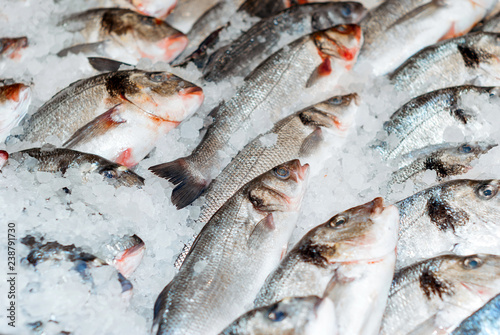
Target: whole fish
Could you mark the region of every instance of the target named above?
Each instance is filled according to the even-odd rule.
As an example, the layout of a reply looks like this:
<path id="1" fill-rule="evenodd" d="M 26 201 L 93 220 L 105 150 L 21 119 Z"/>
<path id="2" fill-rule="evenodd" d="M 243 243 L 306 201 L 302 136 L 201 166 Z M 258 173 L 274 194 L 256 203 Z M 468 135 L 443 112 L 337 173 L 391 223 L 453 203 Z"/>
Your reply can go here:
<path id="1" fill-rule="evenodd" d="M 397 268 L 411 264 L 421 259 L 432 257 L 442 253 L 452 251 L 460 254 L 469 253 L 473 250 L 479 252 L 500 253 L 497 241 L 500 232 L 498 228 L 498 218 L 500 214 L 500 196 L 498 192 L 500 184 L 500 180 L 453 180 L 424 190 L 396 203 L 401 215 L 399 238 L 397 250 Z"/>
<path id="2" fill-rule="evenodd" d="M 500 295 L 493 298 L 473 314 L 463 321 L 460 324 L 451 334 L 454 335 L 468 335 L 472 334 L 479 335 L 489 335 L 497 333 L 500 328 Z"/>
<path id="3" fill-rule="evenodd" d="M 210 185 L 205 193 L 204 202 L 198 221 L 203 223 L 208 221 L 213 214 L 242 186 L 259 175 L 273 167 L 289 160 L 303 158 L 310 156 L 326 145 L 323 133 L 329 132 L 343 138 L 353 122 L 356 106 L 357 93 L 341 96 L 337 96 L 291 115 L 277 122 L 270 131 L 257 137 L 243 148 Z M 270 137 L 275 138 L 275 143 L 270 145 L 265 140 Z M 332 142 L 339 139 L 335 135 L 335 140 L 328 142 L 331 146 Z"/>
<path id="4" fill-rule="evenodd" d="M 404 334 L 426 334 L 447 333 L 454 328 L 464 319 L 500 292 L 500 256 L 483 254 L 477 254 L 468 256 L 445 255 L 423 261 L 402 269 L 396 273 L 390 290 L 389 297 L 380 333 L 393 335 Z"/>
<path id="5" fill-rule="evenodd" d="M 396 90 L 405 92 L 412 97 L 428 92 L 458 84 L 465 84 L 478 78 L 482 81 L 481 84 L 496 85 L 500 80 L 500 35 L 495 33 L 478 32 L 444 41 L 428 47 L 415 54 L 388 76 Z"/>
<path id="6" fill-rule="evenodd" d="M 129 9 L 121 8 L 97 8 L 72 15 L 64 19 L 60 24 L 68 30 L 82 33 L 84 40 L 84 44 L 71 47 L 60 52 L 59 56 L 63 56 L 70 52 L 76 53 L 81 52 L 88 54 L 95 54 L 129 62 L 137 61 L 141 58 L 148 58 L 154 61 L 171 62 L 183 51 L 188 42 L 187 37 L 179 31 L 171 27 L 162 20 L 152 17 L 143 15 Z"/>
<path id="7" fill-rule="evenodd" d="M 395 69 L 416 52 L 423 48 L 439 41 L 463 35 L 469 31 L 478 22 L 482 20 L 497 0 L 434 0 L 428 1 L 402 0 L 388 0 L 375 9 L 371 13 L 361 24 L 367 36 L 363 47 L 361 51 L 358 65 L 367 64 L 373 67 L 374 75 L 383 75 Z M 404 47 L 400 46 L 404 43 Z"/>
<path id="8" fill-rule="evenodd" d="M 10 85 L 0 86 L 0 142 L 4 142 L 9 135 L 12 128 L 16 127 L 26 114 L 31 101 L 31 88 L 21 83 L 15 83 Z"/>
<path id="9" fill-rule="evenodd" d="M 115 186 L 140 186 L 144 185 L 144 179 L 126 167 L 122 166 L 96 155 L 81 152 L 63 148 L 55 148 L 45 146 L 41 148 L 34 148 L 10 154 L 9 161 L 12 160 L 16 161 L 21 165 L 16 168 L 25 167 L 31 171 L 60 172 L 64 175 L 68 169 L 79 169 L 82 174 L 82 178 L 84 181 L 89 173 L 98 173 L 102 175 L 106 181 Z"/>
<path id="10" fill-rule="evenodd" d="M 384 159 L 392 159 L 431 145 L 441 144 L 445 142 L 445 132 L 449 126 L 463 130 L 468 129 L 476 132 L 481 127 L 480 112 L 475 105 L 482 102 L 492 102 L 497 100 L 497 88 L 493 87 L 459 86 L 442 89 L 419 96 L 411 100 L 396 111 L 384 125 L 384 139 L 377 148 L 381 152 Z"/>
<path id="11" fill-rule="evenodd" d="M 42 106 L 28 121 L 25 127 L 24 140 L 32 142 L 44 142 L 48 136 L 55 135 L 69 147 L 73 149 L 94 153 L 125 166 L 132 166 L 136 164 L 151 151 L 157 139 L 175 127 L 184 119 L 196 111 L 204 99 L 203 91 L 197 86 L 183 79 L 166 72 L 147 72 L 140 70 L 127 70 L 102 74 L 75 82 L 58 93 Z M 105 140 L 106 136 L 113 140 Z"/>
<path id="12" fill-rule="evenodd" d="M 165 19 L 167 23 L 185 33 L 189 32 L 192 26 L 203 14 L 209 10 L 214 6 L 222 0 L 178 0 L 177 4 L 175 8 L 171 14 Z"/>
<path id="13" fill-rule="evenodd" d="M 157 175 L 167 179 L 177 185 L 172 194 L 172 202 L 179 208 L 185 207 L 194 201 L 208 186 L 218 165 L 220 152 L 232 148 L 231 137 L 239 130 L 243 131 L 249 128 L 252 119 L 270 117 L 271 122 L 276 122 L 282 109 L 294 103 L 289 97 L 290 92 L 298 92 L 325 80 L 333 82 L 327 85 L 334 85 L 339 75 L 349 70 L 355 61 L 362 41 L 361 29 L 355 25 L 341 25 L 325 31 L 315 33 L 300 39 L 274 54 L 249 75 L 234 97 L 215 108 L 210 115 L 215 119 L 208 129 L 201 142 L 189 156 L 170 162 L 151 167 L 150 170 Z"/>
<path id="14" fill-rule="evenodd" d="M 357 23 L 365 15 L 366 10 L 361 4 L 354 2 L 342 2 L 338 3 L 311 4 L 300 6 L 295 6 L 266 19 L 260 21 L 254 25 L 244 34 L 227 46 L 221 48 L 212 54 L 207 64 L 203 70 L 204 79 L 208 81 L 220 81 L 232 76 L 240 76 L 245 77 L 258 65 L 276 51 L 300 37 L 310 34 L 316 31 L 327 29 L 339 24 L 346 24 Z"/>
<path id="15" fill-rule="evenodd" d="M 463 174 L 469 171 L 472 167 L 470 163 L 481 155 L 486 153 L 491 149 L 498 145 L 485 142 L 474 142 L 476 143 L 449 144 L 445 144 L 430 146 L 410 153 L 405 155 L 399 159 L 401 167 L 391 175 L 391 184 L 400 184 L 406 182 L 408 179 L 413 178 L 425 171 L 431 170 L 436 172 L 438 180 L 442 180 L 451 176 Z"/>
<path id="16" fill-rule="evenodd" d="M 5 37 L 0 39 L 0 60 L 3 58 L 8 58 L 18 60 L 22 57 L 22 50 L 28 46 L 28 41 L 27 37 L 19 37 L 15 38 Z"/>
<path id="17" fill-rule="evenodd" d="M 167 334 L 201 334 L 205 335 L 218 334 L 230 323 L 246 311 L 245 306 L 251 303 L 267 275 L 277 264 L 293 231 L 305 188 L 305 180 L 308 174 L 308 165 L 301 166 L 298 159 L 276 167 L 255 179 L 240 189 L 212 218 L 202 229 L 178 273 L 160 294 L 155 304 L 153 333 L 158 335 Z"/>
<path id="18" fill-rule="evenodd" d="M 251 310 L 241 316 L 231 324 L 222 332 L 218 335 L 259 335 L 263 334 L 276 335 L 334 335 L 336 330 L 335 327 L 335 316 L 333 304 L 330 299 L 313 296 L 306 297 L 286 298 L 272 305 Z"/>

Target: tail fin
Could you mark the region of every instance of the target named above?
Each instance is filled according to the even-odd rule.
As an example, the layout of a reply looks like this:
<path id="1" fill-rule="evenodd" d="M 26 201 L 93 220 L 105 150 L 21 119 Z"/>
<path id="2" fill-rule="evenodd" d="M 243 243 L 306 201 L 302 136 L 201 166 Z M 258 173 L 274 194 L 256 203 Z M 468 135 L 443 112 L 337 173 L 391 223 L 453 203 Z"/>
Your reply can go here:
<path id="1" fill-rule="evenodd" d="M 179 210 L 187 206 L 197 199 L 205 190 L 209 183 L 201 174 L 191 167 L 186 159 L 181 158 L 172 162 L 160 164 L 149 168 L 149 170 L 158 176 L 166 179 L 175 185 L 177 185 L 172 192 L 171 201 Z"/>

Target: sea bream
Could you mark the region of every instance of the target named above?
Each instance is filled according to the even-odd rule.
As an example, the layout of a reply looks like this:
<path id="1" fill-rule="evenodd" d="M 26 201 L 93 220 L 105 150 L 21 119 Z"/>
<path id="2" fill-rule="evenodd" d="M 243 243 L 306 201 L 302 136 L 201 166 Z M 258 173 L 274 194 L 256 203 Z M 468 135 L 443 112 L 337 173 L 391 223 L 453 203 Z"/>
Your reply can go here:
<path id="1" fill-rule="evenodd" d="M 49 146 L 45 146 L 41 148 L 34 148 L 12 153 L 9 156 L 9 163 L 15 165 L 16 170 L 26 169 L 30 171 L 40 171 L 66 174 L 68 169 L 78 169 L 81 173 L 83 182 L 87 180 L 90 173 L 97 173 L 103 176 L 103 179 L 116 187 L 121 186 L 140 186 L 144 185 L 144 179 L 126 167 L 120 165 L 96 155 L 86 153 L 63 148 L 56 148 Z"/>
<path id="2" fill-rule="evenodd" d="M 330 156 L 320 150 L 328 146 L 329 151 L 339 147 L 354 121 L 355 113 L 358 103 L 358 95 L 354 93 L 347 95 L 334 97 L 293 114 L 277 122 L 270 131 L 257 137 L 244 147 L 209 186 L 204 195 L 203 205 L 198 221 L 203 223 L 208 221 L 213 214 L 242 186 L 259 175 L 277 165 L 293 159 L 305 159 L 315 156 L 314 163 L 319 163 Z M 276 142 L 272 144 L 267 143 L 266 139 Z"/>
<path id="3" fill-rule="evenodd" d="M 497 0 L 429 0 L 425 1 L 419 0 L 388 0 L 372 11 L 360 25 L 366 33 L 366 41 L 360 53 L 358 66 L 372 66 L 374 75 L 383 75 L 395 69 L 411 56 L 423 48 L 439 41 L 463 35 L 470 31 L 477 22 L 481 21 L 497 2 Z"/>
<path id="4" fill-rule="evenodd" d="M 238 317 L 247 311 L 245 306 L 250 305 L 269 272 L 278 264 L 295 226 L 305 188 L 309 165 L 302 166 L 297 159 L 276 167 L 260 176 L 244 186 L 230 199 L 223 206 L 202 229 L 179 271 L 158 297 L 154 309 L 154 321 L 152 333 L 158 335 L 175 334 L 206 335 L 217 334 Z"/>
<path id="5" fill-rule="evenodd" d="M 286 298 L 274 304 L 251 310 L 241 316 L 220 333 L 219 335 L 261 335 L 265 334 L 272 335 L 336 335 L 336 328 L 334 308 L 332 301 L 326 298 L 320 298 L 316 296 Z"/>
<path id="6" fill-rule="evenodd" d="M 396 203 L 401 215 L 401 219 L 397 253 L 397 269 L 422 259 L 432 257 L 447 252 L 453 252 L 459 254 L 464 254 L 473 252 L 500 253 L 500 247 L 498 243 L 500 232 L 498 221 L 500 214 L 500 196 L 499 192 L 500 181 L 495 179 L 491 180 L 452 180 L 424 190 Z"/>
<path id="7" fill-rule="evenodd" d="M 384 125 L 384 133 L 380 140 L 375 146 L 386 160 L 395 159 L 416 150 L 422 149 L 429 146 L 446 143 L 445 134 L 448 128 L 455 128 L 467 134 L 481 134 L 480 130 L 485 126 L 485 121 L 478 106 L 490 103 L 494 104 L 498 103 L 498 89 L 493 87 L 458 86 L 434 91 L 412 99 L 396 111 Z"/>
<path id="8" fill-rule="evenodd" d="M 187 117 L 196 111 L 203 102 L 204 94 L 200 87 L 167 72 L 148 72 L 140 70 L 126 70 L 102 74 L 75 82 L 58 93 L 42 106 L 38 110 L 26 123 L 23 140 L 44 143 L 48 136 L 55 135 L 69 148 L 96 154 L 125 166 L 134 166 L 152 150 L 157 139 L 178 125 Z"/>
<path id="9" fill-rule="evenodd" d="M 497 333 L 500 328 L 500 295 L 493 298 L 482 307 L 466 319 L 462 321 L 458 327 L 450 335 L 468 335 L 472 334 L 477 335 L 491 335 Z"/>
<path id="10" fill-rule="evenodd" d="M 362 43 L 362 32 L 358 25 L 341 25 L 330 29 L 315 33 L 293 42 L 270 57 L 250 74 L 234 96 L 217 107 L 210 114 L 214 121 L 208 128 L 201 142 L 188 157 L 180 158 L 172 162 L 162 164 L 149 168 L 157 175 L 167 179 L 177 185 L 172 194 L 172 201 L 179 209 L 187 206 L 202 194 L 221 167 L 219 156 L 221 152 L 238 150 L 243 146 L 235 148 L 231 141 L 232 136 L 238 131 L 244 131 L 250 127 L 252 120 L 270 119 L 271 124 L 278 120 L 283 109 L 291 106 L 296 102 L 288 96 L 293 92 L 313 90 L 322 83 L 333 91 L 340 76 L 348 72 L 356 60 L 357 54 Z"/>
<path id="11" fill-rule="evenodd" d="M 377 334 L 384 309 L 387 295 L 394 272 L 399 215 L 395 206 L 384 206 L 383 198 L 377 198 L 372 201 L 335 215 L 331 219 L 309 231 L 293 248 L 285 257 L 277 268 L 268 276 L 255 301 L 255 306 L 259 307 L 272 304 L 286 297 L 295 297 L 313 295 L 328 296 L 334 303 L 338 334 Z"/>
<path id="12" fill-rule="evenodd" d="M 324 30 L 340 24 L 350 24 L 359 22 L 366 12 L 365 8 L 357 2 L 332 2 L 334 3 L 310 4 L 293 7 L 268 18 L 259 21 L 241 36 L 228 45 L 221 48 L 210 55 L 208 63 L 203 69 L 204 79 L 208 81 L 220 81 L 232 76 L 246 77 L 251 71 L 274 52 L 299 38 L 317 31 Z"/>
<path id="13" fill-rule="evenodd" d="M 121 8 L 98 8 L 71 15 L 63 20 L 60 24 L 68 30 L 74 32 L 80 32 L 84 39 L 75 45 L 61 51 L 58 55 L 63 56 L 70 52 L 77 53 L 82 52 L 90 56 L 104 56 L 126 62 L 136 62 L 141 58 L 148 58 L 154 61 L 171 62 L 183 51 L 188 42 L 187 38 L 184 34 L 170 26 L 160 19 L 143 15 L 129 9 Z"/>
<path id="14" fill-rule="evenodd" d="M 16 127 L 26 114 L 31 101 L 31 91 L 30 87 L 21 83 L 12 83 L 0 87 L 0 143 L 3 143 L 9 135 L 12 128 Z"/>
<path id="15" fill-rule="evenodd" d="M 467 256 L 445 255 L 423 261 L 402 269 L 396 273 L 390 290 L 389 297 L 380 333 L 381 335 L 426 334 L 449 334 L 461 321 L 483 305 L 489 300 L 500 293 L 500 256 L 483 254 L 476 254 Z"/>
<path id="16" fill-rule="evenodd" d="M 483 32 L 476 32 L 452 39 L 444 41 L 428 47 L 415 54 L 388 76 L 397 91 L 401 91 L 413 97 L 431 91 L 459 84 L 460 85 L 471 83 L 483 85 L 498 85 L 500 81 L 500 34 Z"/>

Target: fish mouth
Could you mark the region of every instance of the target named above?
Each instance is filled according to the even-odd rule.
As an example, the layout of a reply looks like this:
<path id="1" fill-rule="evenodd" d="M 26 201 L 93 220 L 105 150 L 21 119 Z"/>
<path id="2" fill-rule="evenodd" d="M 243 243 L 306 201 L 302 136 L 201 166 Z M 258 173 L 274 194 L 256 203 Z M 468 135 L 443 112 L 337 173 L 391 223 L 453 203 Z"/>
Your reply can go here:
<path id="1" fill-rule="evenodd" d="M 381 197 L 377 197 L 369 203 L 368 204 L 368 205 L 370 209 L 370 217 L 377 217 L 381 215 L 382 213 L 386 208 L 384 205 L 384 199 Z"/>
<path id="2" fill-rule="evenodd" d="M 195 112 L 202 104 L 204 100 L 204 93 L 201 88 L 197 86 L 192 87 L 184 88 L 179 91 L 179 96 L 183 103 L 186 111 L 186 115 L 189 115 Z"/>
<path id="3" fill-rule="evenodd" d="M 307 163 L 303 165 L 302 166 L 298 160 L 295 164 L 296 164 L 296 171 L 295 175 L 296 175 L 295 181 L 303 181 L 308 177 L 309 171 L 309 164 L 307 164 Z"/>
<path id="4" fill-rule="evenodd" d="M 125 277 L 129 277 L 136 269 L 139 265 L 144 255 L 145 249 L 145 243 L 141 240 L 138 244 L 132 247 L 127 249 L 123 252 L 115 257 L 113 261 L 113 266 L 118 269 L 120 273 L 122 273 Z"/>

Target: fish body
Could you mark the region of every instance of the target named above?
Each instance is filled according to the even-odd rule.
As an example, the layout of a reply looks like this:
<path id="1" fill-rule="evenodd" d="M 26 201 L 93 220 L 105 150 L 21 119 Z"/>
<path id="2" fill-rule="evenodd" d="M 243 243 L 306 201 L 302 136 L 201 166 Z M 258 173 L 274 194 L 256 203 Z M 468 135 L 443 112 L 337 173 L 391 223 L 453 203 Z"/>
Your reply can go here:
<path id="1" fill-rule="evenodd" d="M 89 173 L 98 173 L 102 175 L 107 182 L 116 186 L 140 186 L 144 185 L 144 179 L 130 170 L 126 166 L 121 166 L 113 162 L 96 155 L 85 153 L 63 148 L 44 147 L 40 148 L 33 148 L 10 154 L 9 160 L 15 160 L 20 164 L 17 168 L 25 167 L 31 171 L 60 172 L 64 175 L 67 170 L 72 168 L 79 169 L 82 174 L 82 178 L 84 181 Z"/>
<path id="2" fill-rule="evenodd" d="M 495 255 L 477 254 L 468 256 L 444 255 L 417 263 L 396 272 L 390 291 L 387 305 L 380 333 L 395 335 L 413 333 L 417 334 L 447 333 L 454 328 L 464 319 L 500 292 L 500 257 Z"/>
<path id="3" fill-rule="evenodd" d="M 411 56 L 423 48 L 442 40 L 459 36 L 466 34 L 475 24 L 484 18 L 487 13 L 496 2 L 496 0 L 436 0 L 432 1 L 398 0 L 389 0 L 379 6 L 361 23 L 362 27 L 367 33 L 367 38 L 360 54 L 359 65 L 368 63 L 372 67 L 375 75 L 383 75 L 395 69 Z M 400 46 L 404 43 L 404 47 Z"/>
<path id="4" fill-rule="evenodd" d="M 155 306 L 153 333 L 158 335 L 167 334 L 218 334 L 230 323 L 246 311 L 245 306 L 251 303 L 267 275 L 278 262 L 293 230 L 304 191 L 305 182 L 308 172 L 308 165 L 303 166 L 296 160 L 277 167 L 253 180 L 236 193 L 212 218 L 204 227 L 198 236 L 179 272 L 158 297 Z"/>
<path id="5" fill-rule="evenodd" d="M 261 334 L 278 335 L 335 335 L 335 316 L 333 304 L 331 300 L 314 296 L 307 296 L 309 297 L 286 298 L 277 303 L 252 310 L 242 315 L 225 329 L 218 335 L 257 335 Z"/>
<path id="6" fill-rule="evenodd" d="M 467 335 L 471 334 L 480 335 L 488 335 L 497 333 L 500 328 L 500 295 L 493 298 L 482 307 L 462 322 L 460 324 L 451 334 L 454 335 Z"/>
<path id="7" fill-rule="evenodd" d="M 431 145 L 441 144 L 445 142 L 445 131 L 450 127 L 475 131 L 479 130 L 481 126 L 480 112 L 475 103 L 486 102 L 493 102 L 496 98 L 496 89 L 492 87 L 459 86 L 439 90 L 422 95 L 411 100 L 394 113 L 384 125 L 386 136 L 378 148 L 384 159 L 390 160 Z"/>
<path id="8" fill-rule="evenodd" d="M 221 48 L 213 53 L 203 71 L 204 79 L 208 81 L 219 81 L 232 76 L 240 76 L 245 77 L 259 64 L 276 51 L 300 37 L 341 24 L 357 23 L 367 11 L 363 6 L 355 2 L 312 4 L 293 7 L 266 19 L 259 21 L 245 33 L 227 46 Z"/>
<path id="9" fill-rule="evenodd" d="M 121 8 L 98 8 L 75 14 L 68 17 L 61 22 L 62 26 L 71 31 L 81 33 L 84 39 L 84 44 L 73 47 L 67 50 L 63 50 L 59 55 L 64 55 L 68 52 L 83 52 L 91 55 L 93 50 L 96 54 L 124 61 L 137 61 L 142 57 L 157 61 L 171 62 L 183 51 L 188 42 L 187 37 L 179 31 L 171 27 L 162 20 L 152 17 L 143 15 L 129 9 Z"/>
<path id="10" fill-rule="evenodd" d="M 283 108 L 291 106 L 290 93 L 299 91 L 324 81 L 333 86 L 339 75 L 349 70 L 356 59 L 362 40 L 361 30 L 356 25 L 343 25 L 324 31 L 315 33 L 300 39 L 274 54 L 250 74 L 234 96 L 214 109 L 211 114 L 214 121 L 208 128 L 201 142 L 188 157 L 180 158 L 175 161 L 154 166 L 149 169 L 157 175 L 170 180 L 177 185 L 172 194 L 172 201 L 179 208 L 185 207 L 201 195 L 213 178 L 214 171 L 222 167 L 218 166 L 220 151 L 235 150 L 230 138 L 238 131 L 245 131 L 249 128 L 252 119 L 257 120 L 270 117 L 271 122 L 276 122 Z"/>
<path id="11" fill-rule="evenodd" d="M 333 141 L 339 141 L 338 136 L 342 138 L 353 123 L 355 107 L 356 93 L 348 95 L 337 96 L 293 114 L 277 122 L 270 131 L 257 137 L 243 148 L 210 185 L 204 195 L 204 203 L 198 222 L 207 222 L 214 213 L 242 186 L 259 175 L 273 167 L 293 159 L 298 159 L 308 157 L 318 152 L 321 146 L 325 146 Z M 325 143 L 324 132 L 330 132 L 336 135 L 334 140 Z M 276 138 L 275 144 L 270 145 L 266 143 L 265 139 L 270 137 Z"/>
<path id="12" fill-rule="evenodd" d="M 397 91 L 403 91 L 413 97 L 424 93 L 458 84 L 465 84 L 471 81 L 480 79 L 482 85 L 495 85 L 499 82 L 500 74 L 500 35 L 495 33 L 477 32 L 452 39 L 446 40 L 428 47 L 415 54 L 390 74 L 389 78 Z"/>
<path id="13" fill-rule="evenodd" d="M 139 70 L 128 70 L 102 74 L 75 82 L 58 93 L 41 107 L 26 123 L 23 140 L 33 142 L 44 142 L 48 136 L 55 135 L 69 148 L 95 153 L 126 166 L 133 166 L 153 149 L 155 140 L 176 126 L 185 118 L 192 114 L 201 104 L 204 98 L 203 91 L 195 85 L 169 73 L 163 72 L 147 72 Z M 121 139 L 125 143 L 120 143 L 117 139 Z M 130 136 L 136 132 L 136 137 Z"/>
<path id="14" fill-rule="evenodd" d="M 22 55 L 22 50 L 28 46 L 28 41 L 27 37 L 19 37 L 15 38 L 5 37 L 0 39 L 0 61 L 2 58 L 7 59 L 7 58 L 17 60 L 21 59 Z"/>
<path id="15" fill-rule="evenodd" d="M 495 253 L 500 253 L 497 241 L 499 235 L 498 224 L 498 218 L 500 214 L 500 196 L 498 192 L 500 182 L 496 180 L 453 180 L 424 190 L 396 203 L 401 215 L 401 219 L 398 246 L 397 269 L 422 259 L 433 257 L 439 254 L 452 251 L 459 254 L 469 253 L 473 251 Z"/>
<path id="16" fill-rule="evenodd" d="M 31 91 L 30 87 L 20 83 L 15 83 L 10 85 L 0 86 L 0 142 L 4 142 L 9 135 L 12 128 L 16 127 L 26 114 L 31 101 Z"/>

